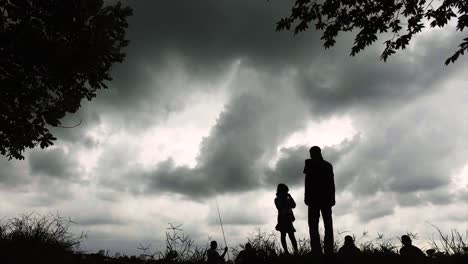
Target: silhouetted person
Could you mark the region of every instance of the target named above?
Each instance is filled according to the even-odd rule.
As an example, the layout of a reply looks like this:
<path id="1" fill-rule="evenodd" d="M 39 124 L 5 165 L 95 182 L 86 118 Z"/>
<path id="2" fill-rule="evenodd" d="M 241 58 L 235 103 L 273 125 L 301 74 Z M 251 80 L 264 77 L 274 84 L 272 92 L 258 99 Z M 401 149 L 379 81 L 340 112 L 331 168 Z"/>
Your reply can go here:
<path id="1" fill-rule="evenodd" d="M 345 237 L 344 245 L 339 249 L 338 254 L 341 256 L 351 257 L 356 256 L 360 256 L 361 254 L 361 250 L 357 247 L 355 245 L 353 237 L 352 237 L 348 235 Z"/>
<path id="2" fill-rule="evenodd" d="M 207 263 L 210 264 L 218 264 L 223 263 L 225 262 L 224 257 L 227 252 L 228 248 L 226 246 L 222 255 L 220 255 L 217 251 L 217 242 L 215 241 L 211 241 L 210 245 L 210 249 L 207 250 Z"/>
<path id="3" fill-rule="evenodd" d="M 325 228 L 324 245 L 324 250 L 327 255 L 333 253 L 333 231 L 332 208 L 335 204 L 335 189 L 333 168 L 331 164 L 323 159 L 320 148 L 318 146 L 314 146 L 309 149 L 310 155 L 310 159 L 305 159 L 305 166 L 303 172 L 305 175 L 305 203 L 308 207 L 308 219 L 310 238 L 311 248 L 313 254 L 322 254 L 322 250 L 320 242 L 319 225 L 320 214 L 321 212 Z"/>
<path id="4" fill-rule="evenodd" d="M 245 246 L 244 250 L 240 251 L 236 259 L 236 264 L 251 264 L 256 263 L 257 259 L 257 254 L 255 250 L 250 243 L 246 243 Z"/>
<path id="5" fill-rule="evenodd" d="M 288 234 L 294 249 L 294 252 L 297 253 L 297 242 L 294 233 L 296 231 L 293 225 L 295 218 L 292 209 L 296 207 L 296 203 L 289 193 L 289 189 L 286 185 L 281 183 L 277 186 L 277 190 L 276 197 L 274 201 L 277 209 L 278 209 L 278 222 L 276 226 L 276 230 L 280 231 L 281 235 L 281 243 L 286 254 L 289 254 L 286 241 L 286 234 Z"/>
<path id="6" fill-rule="evenodd" d="M 416 257 L 425 257 L 424 253 L 417 247 L 413 245 L 412 246 L 412 241 L 410 237 L 408 235 L 404 235 L 401 237 L 401 241 L 403 245 L 399 252 L 401 256 Z"/>

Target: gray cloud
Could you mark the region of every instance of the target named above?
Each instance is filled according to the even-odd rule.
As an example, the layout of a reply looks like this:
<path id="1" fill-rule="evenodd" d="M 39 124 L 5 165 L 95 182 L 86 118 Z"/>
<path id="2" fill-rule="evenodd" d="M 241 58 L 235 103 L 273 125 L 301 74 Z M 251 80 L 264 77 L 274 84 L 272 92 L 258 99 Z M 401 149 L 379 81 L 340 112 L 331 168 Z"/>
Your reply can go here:
<path id="1" fill-rule="evenodd" d="M 13 186 L 20 186 L 25 184 L 29 182 L 30 180 L 27 166 L 23 161 L 13 160 L 9 160 L 2 156 L 0 159 L 0 187 L 5 187 L 9 189 Z"/>
<path id="2" fill-rule="evenodd" d="M 449 70 L 442 63 L 446 55 L 450 53 L 450 48 L 440 43 L 433 41 L 433 35 L 425 35 L 416 44 L 421 49 L 417 52 L 398 54 L 386 63 L 378 62 L 379 46 L 371 46 L 365 53 L 351 59 L 347 59 L 342 47 L 337 47 L 325 56 L 318 56 L 306 67 L 299 67 L 295 83 L 302 96 L 309 101 L 311 110 L 317 117 L 335 115 L 339 113 L 358 109 L 366 111 L 378 109 L 383 112 L 391 111 L 398 105 L 407 105 L 422 94 L 426 94 L 438 89 L 438 83 L 459 71 L 459 68 Z M 452 34 L 447 37 L 452 41 L 458 40 L 458 35 Z"/>
<path id="3" fill-rule="evenodd" d="M 220 208 L 222 215 L 222 219 L 223 225 L 241 225 L 260 226 L 266 224 L 268 220 L 258 213 L 259 208 L 256 206 L 247 206 L 239 204 L 235 206 L 225 206 L 224 207 L 222 203 Z M 216 208 L 211 208 L 207 216 L 207 224 L 217 226 L 220 224 Z"/>
<path id="4" fill-rule="evenodd" d="M 60 125 L 70 127 L 77 126 L 73 128 L 69 128 L 51 127 L 50 129 L 52 133 L 57 139 L 56 144 L 70 143 L 78 145 L 82 144 L 86 147 L 90 148 L 95 146 L 99 143 L 92 139 L 88 134 L 91 129 L 99 125 L 102 121 L 98 112 L 93 111 L 90 108 L 90 106 L 95 103 L 87 101 L 82 103 L 82 107 L 75 113 L 66 115 L 63 119 L 60 120 L 62 124 Z"/>
<path id="5" fill-rule="evenodd" d="M 434 205 L 447 205 L 453 203 L 455 200 L 454 193 L 448 188 L 440 188 L 434 190 L 423 192 L 421 195 L 421 199 L 430 203 Z"/>
<path id="6" fill-rule="evenodd" d="M 80 226 L 95 226 L 106 225 L 119 226 L 123 226 L 129 224 L 130 222 L 125 219 L 118 219 L 109 215 L 100 215 L 96 216 L 82 216 L 72 220 L 75 222 Z"/>
<path id="7" fill-rule="evenodd" d="M 173 162 L 169 160 L 160 164 L 151 176 L 151 188 L 158 191 L 173 191 L 196 196 L 207 196 L 216 193 L 245 191 L 260 187 L 264 164 L 269 156 L 274 153 L 276 147 L 286 136 L 304 125 L 303 116 L 298 115 L 305 106 L 294 102 L 298 99 L 295 94 L 271 82 L 267 91 L 261 85 L 269 82 L 262 79 L 260 83 L 251 80 L 254 75 L 246 82 L 234 83 L 233 86 L 241 87 L 245 91 L 234 97 L 221 114 L 216 125 L 212 129 L 210 135 L 202 140 L 196 168 L 192 169 L 184 167 L 174 167 Z M 287 105 L 287 108 L 278 107 L 278 104 Z M 283 99 L 278 101 L 278 97 Z"/>
<path id="8" fill-rule="evenodd" d="M 468 211 L 464 210 L 459 210 L 458 212 L 451 214 L 447 216 L 448 220 L 454 221 L 457 222 L 466 223 L 466 221 L 468 218 Z"/>
<path id="9" fill-rule="evenodd" d="M 44 151 L 35 151 L 30 154 L 29 159 L 29 163 L 32 174 L 37 174 L 44 175 L 50 177 L 63 179 L 67 178 L 69 179 L 77 176 L 79 170 L 79 166 L 74 157 L 70 157 L 62 148 L 55 148 Z"/>
<path id="10" fill-rule="evenodd" d="M 274 32 L 274 26 L 278 18 L 288 13 L 289 4 L 278 1 L 267 2 L 263 1 L 209 1 L 203 4 L 203 12 L 198 12 L 201 5 L 188 1 L 181 7 L 180 3 L 168 1 L 163 2 L 131 1 L 135 14 L 130 20 L 128 56 L 124 64 L 116 66 L 110 90 L 102 92 L 88 109 L 91 122 L 97 125 L 103 115 L 108 115 L 112 123 L 121 124 L 126 129 L 142 129 L 173 112 L 185 109 L 184 95 L 191 92 L 186 84 L 193 82 L 208 83 L 218 82 L 230 68 L 234 60 L 241 59 L 241 68 L 248 68 L 261 73 L 265 76 L 254 85 L 239 80 L 230 89 L 251 90 L 256 92 L 236 92 L 209 137 L 203 141 L 196 169 L 171 167 L 170 161 L 161 164 L 161 168 L 156 170 L 151 186 L 174 190 L 198 189 L 200 193 L 215 189 L 222 191 L 231 178 L 236 178 L 229 190 L 246 190 L 259 186 L 258 175 L 262 174 L 263 158 L 271 153 L 278 142 L 298 125 L 280 124 L 288 128 L 281 128 L 277 125 L 298 113 L 292 112 L 280 113 L 297 104 L 307 104 L 313 118 L 317 120 L 339 113 L 377 109 L 384 114 L 392 107 L 409 104 L 420 94 L 434 89 L 434 83 L 446 73 L 442 64 L 446 51 L 440 43 L 422 39 L 419 53 L 414 52 L 407 56 L 396 56 L 387 64 L 376 61 L 379 47 L 372 47 L 368 52 L 351 59 L 347 54 L 348 36 L 342 37 L 337 47 L 330 52 L 323 51 L 317 33 L 313 31 L 294 37 L 288 32 Z M 291 93 L 299 93 L 300 99 L 285 101 L 282 94 L 275 92 L 275 84 L 287 78 L 283 86 L 287 86 Z M 403 178 L 399 178 L 388 184 L 394 189 L 412 191 L 418 186 Z M 425 182 L 427 188 L 434 188 L 444 183 L 435 176 Z M 182 85 L 174 85 L 168 76 L 184 78 Z M 261 124 L 271 116 L 269 112 L 276 113 L 275 120 L 268 124 Z M 370 180 L 375 186 L 383 184 L 378 177 Z M 355 178 L 349 177 L 341 181 L 348 184 Z M 278 164 L 279 171 L 287 169 L 285 164 Z M 235 78 L 252 78 L 248 75 L 239 75 Z M 255 104 L 268 100 L 264 106 Z M 208 190 L 203 185 L 213 186 Z M 274 109 L 280 103 L 281 109 Z M 128 170 L 129 175 L 136 170 Z M 270 98 L 264 99 L 268 92 Z M 260 133 L 263 128 L 267 133 Z"/>
<path id="11" fill-rule="evenodd" d="M 373 220 L 386 216 L 393 214 L 395 205 L 393 203 L 391 197 L 386 197 L 385 196 L 376 197 L 366 200 L 352 208 L 356 211 L 360 221 L 364 223 L 367 223 Z"/>
<path id="12" fill-rule="evenodd" d="M 265 67 L 274 65 L 281 67 L 301 61 L 305 53 L 316 53 L 316 49 L 320 44 L 317 34 L 311 33 L 294 37 L 289 32 L 275 32 L 275 25 L 279 18 L 289 12 L 289 3 L 282 1 L 265 1 L 261 0 L 247 1 L 225 1 L 207 0 L 202 5 L 189 1 L 178 2 L 168 1 L 159 2 L 137 1 L 128 2 L 134 9 L 135 15 L 131 18 L 129 36 L 133 41 L 130 47 L 134 52 L 133 56 L 150 64 L 160 60 L 169 54 L 180 58 L 193 75 L 204 78 L 208 75 L 210 79 L 224 68 L 232 59 L 246 58 L 254 64 Z"/>
<path id="13" fill-rule="evenodd" d="M 369 115 L 370 118 L 365 121 L 366 132 L 360 143 L 340 164 L 337 175 L 337 180 L 344 189 L 351 190 L 356 196 L 364 196 L 373 195 L 380 191 L 408 197 L 413 196 L 413 202 L 427 202 L 441 204 L 449 204 L 452 200 L 450 190 L 447 188 L 450 182 L 450 177 L 466 163 L 466 140 L 463 139 L 467 132 L 459 115 L 452 115 L 463 108 L 463 98 L 459 98 L 456 92 L 449 90 L 443 92 L 438 92 L 403 108 L 399 110 L 395 109 L 392 113 L 387 115 L 383 123 L 381 117 Z M 434 112 L 428 110 L 435 104 L 439 104 L 442 101 L 452 103 Z M 404 206 L 409 200 L 398 199 Z M 414 195 L 418 192 L 422 193 L 416 197 Z"/>
<path id="14" fill-rule="evenodd" d="M 468 202 L 468 188 L 466 188 L 462 190 L 457 192 L 455 195 L 455 196 L 458 201 L 464 202 Z"/>
<path id="15" fill-rule="evenodd" d="M 280 149 L 278 162 L 271 169 L 267 165 L 287 137 L 310 122 L 345 115 L 351 118 L 358 135 L 338 145 L 323 147 L 324 157 L 334 165 L 337 194 L 350 194 L 337 203 L 336 211 L 357 215 L 359 221 L 365 223 L 393 214 L 395 206 L 416 208 L 420 205 L 442 206 L 456 202 L 468 203 L 468 191 L 452 194 L 449 185 L 451 175 L 467 161 L 466 95 L 463 82 L 447 85 L 447 80 L 464 80 L 460 72 L 467 66 L 462 57 L 456 66 L 444 67 L 442 62 L 451 52 L 445 46 L 458 36 L 451 34 L 444 35 L 443 40 L 437 41 L 440 32 L 431 33 L 419 39 L 417 45 L 383 63 L 377 60 L 381 47 L 375 45 L 353 59 L 347 56 L 352 39 L 344 35 L 333 50 L 323 51 L 317 32 L 313 31 L 294 37 L 288 32 L 273 32 L 278 17 L 288 14 L 290 5 L 284 1 L 206 1 L 202 4 L 189 0 L 182 2 L 178 1 L 128 1 L 136 9 L 130 23 L 128 55 L 125 63 L 115 66 L 109 90 L 100 91 L 96 99 L 85 103 L 79 112 L 64 119 L 62 125 L 72 125 L 83 119 L 82 125 L 74 129 L 52 129 L 59 138 L 56 149 L 33 151 L 27 161 L 22 163 L 0 161 L 0 185 L 6 189 L 12 186 L 31 186 L 30 205 L 51 208 L 60 202 L 73 197 L 63 183 L 78 179 L 76 148 L 84 151 L 100 148 L 98 163 L 90 174 L 89 184 L 98 186 L 97 198 L 109 202 L 109 207 L 122 201 L 120 194 L 126 192 L 136 195 L 170 195 L 171 199 L 201 200 L 220 193 L 232 195 L 267 188 L 279 182 L 301 187 L 303 177 L 302 168 L 310 145 Z M 187 97 L 196 92 L 212 93 L 227 89 L 226 106 L 201 144 L 195 167 L 178 166 L 178 157 L 170 157 L 147 170 L 135 160 L 139 150 L 128 138 L 117 143 L 105 142 L 104 138 L 94 138 L 88 134 L 103 127 L 112 136 L 125 135 L 134 136 L 166 119 L 170 119 L 172 113 L 191 109 Z M 225 223 L 235 228 L 255 224 L 262 225 L 266 221 L 247 209 L 232 205 L 232 210 L 223 212 Z M 99 215 L 80 219 L 83 225 L 128 225 L 124 220 Z M 234 73 L 227 88 L 222 88 L 236 61 L 240 61 L 239 71 Z M 118 236 L 108 232 L 105 238 L 95 243 L 98 248 L 105 241 Z M 214 210 L 209 211 L 207 224 L 216 225 Z M 196 236 L 205 238 L 196 223 L 192 229 Z M 126 248 L 136 245 L 134 240 Z M 113 244 L 122 244 L 117 238 Z M 62 148 L 72 150 L 67 154 Z"/>
<path id="16" fill-rule="evenodd" d="M 299 184 L 303 184 L 304 176 L 303 172 L 304 164 L 304 160 L 308 158 L 309 154 L 309 148 L 312 146 L 299 146 L 297 147 L 280 149 L 280 158 L 273 169 L 267 169 L 266 173 L 266 182 L 273 185 L 280 183 L 286 183 L 291 186 Z M 338 145 L 322 147 L 322 154 L 325 160 L 329 161 L 334 167 L 339 165 L 340 159 L 355 147 L 359 142 L 359 135 L 355 135 L 351 140 L 346 139 Z"/>
<path id="17" fill-rule="evenodd" d="M 241 58 L 247 63 L 255 65 L 255 67 L 272 68 L 275 72 L 302 58 L 305 53 L 313 53 L 319 42 L 303 41 L 317 39 L 316 35 L 294 37 L 289 33 L 275 31 L 275 24 L 281 15 L 286 14 L 288 5 L 280 1 L 243 1 L 235 2 L 211 0 L 203 3 L 203 12 L 200 12 L 200 4 L 189 1 L 183 3 L 170 1 L 127 1 L 134 10 L 134 14 L 129 21 L 128 39 L 132 40 L 126 51 L 127 57 L 124 63 L 115 65 L 112 75 L 114 79 L 110 84 L 110 89 L 101 91 L 89 106 L 89 110 L 100 115 L 113 113 L 112 118 L 125 120 L 126 129 L 143 129 L 174 111 L 179 111 L 189 106 L 185 105 L 182 95 L 193 92 L 191 83 L 215 83 L 221 81 L 226 72 L 230 70 L 232 63 Z M 201 89 L 210 89 L 208 85 L 200 85 Z M 185 79 L 179 84 L 175 79 Z M 284 64 L 286 58 L 290 63 Z"/>
<path id="18" fill-rule="evenodd" d="M 394 196 L 399 206 L 404 207 L 414 207 L 419 205 L 424 204 L 423 198 L 422 200 L 419 194 L 418 196 L 418 193 L 414 192 L 416 193 L 398 193 L 400 194 Z"/>
<path id="19" fill-rule="evenodd" d="M 225 13 L 245 6 L 212 1 L 205 6 L 206 11 L 201 18 L 194 4 L 188 4 L 181 10 L 169 4 L 155 8 L 137 3 L 136 8 L 134 26 L 139 29 L 142 21 L 155 27 L 141 26 L 145 29 L 131 33 L 139 46 L 153 42 L 155 49 L 144 58 L 166 58 L 164 54 L 170 54 L 181 61 L 181 65 L 192 76 L 202 79 L 215 77 L 219 72 L 219 65 L 227 65 L 236 58 L 242 58 L 242 67 L 251 67 L 267 76 L 254 85 L 270 89 L 254 87 L 246 81 L 240 82 L 241 92 L 249 89 L 253 91 L 235 93 L 210 134 L 202 143 L 196 168 L 178 167 L 170 160 L 162 163 L 152 172 L 145 172 L 145 177 L 152 178 L 148 189 L 160 192 L 175 192 L 197 196 L 227 191 L 244 191 L 261 187 L 261 177 L 265 172 L 265 160 L 281 140 L 292 131 L 304 124 L 303 120 L 292 126 L 288 124 L 277 125 L 290 119 L 296 112 L 286 110 L 296 104 L 307 103 L 311 116 L 318 120 L 340 113 L 350 113 L 367 117 L 372 120 L 359 129 L 370 131 L 371 138 L 360 140 L 360 147 L 346 155 L 343 161 L 337 163 L 337 181 L 343 190 L 350 186 L 358 193 L 371 195 L 380 190 L 403 193 L 435 189 L 448 183 L 447 177 L 440 177 L 447 170 L 425 166 L 408 166 L 408 164 L 424 164 L 437 159 L 437 149 L 426 145 L 417 135 L 428 130 L 428 124 L 420 124 L 417 111 L 406 123 L 404 114 L 391 119 L 384 132 L 374 125 L 379 117 L 366 111 L 377 109 L 381 116 L 387 115 L 394 116 L 397 106 L 407 106 L 417 101 L 421 94 L 437 91 L 437 85 L 447 73 L 442 63 L 447 50 L 438 42 L 429 42 L 427 38 L 421 38 L 418 43 L 423 46 L 418 53 L 396 56 L 387 64 L 376 61 L 377 53 L 374 48 L 356 58 L 349 59 L 344 51 L 338 47 L 326 56 L 318 56 L 320 48 L 311 44 L 316 36 L 313 32 L 300 39 L 266 30 L 254 30 L 256 36 L 249 37 L 249 44 L 233 43 L 232 39 L 246 39 L 250 34 L 245 23 L 264 28 L 275 22 L 277 17 L 262 13 L 260 17 L 248 16 L 263 8 L 263 3 L 254 2 L 243 20 Z M 283 151 L 291 160 L 280 160 L 275 171 L 266 172 L 272 177 L 282 181 L 299 182 L 302 175 L 294 172 L 299 165 L 299 152 Z M 271 83 L 289 77 L 289 90 L 302 96 L 295 102 L 284 98 Z M 398 138 L 402 127 L 416 127 L 412 144 L 400 145 L 391 143 L 389 139 Z M 178 10 L 178 17 L 183 18 L 169 28 L 155 21 L 168 20 L 174 10 Z M 159 32 L 146 42 L 138 41 L 152 31 Z M 282 8 L 272 5 L 275 15 L 281 16 Z M 142 20 L 151 13 L 153 23 Z M 222 21 L 223 29 L 219 29 L 213 21 Z M 393 155 L 397 152 L 405 153 L 406 159 Z M 281 178 L 280 175 L 297 175 L 297 178 Z M 283 107 L 278 111 L 272 102 L 277 102 Z M 271 123 L 265 122 L 276 114 Z M 266 46 L 265 41 L 276 44 Z M 164 40 L 158 36 L 168 36 Z M 260 19 L 266 15 L 269 19 Z M 232 37 L 214 37 L 219 35 Z M 337 65 L 337 60 L 344 61 Z M 142 47 L 138 52 L 146 50 Z"/>

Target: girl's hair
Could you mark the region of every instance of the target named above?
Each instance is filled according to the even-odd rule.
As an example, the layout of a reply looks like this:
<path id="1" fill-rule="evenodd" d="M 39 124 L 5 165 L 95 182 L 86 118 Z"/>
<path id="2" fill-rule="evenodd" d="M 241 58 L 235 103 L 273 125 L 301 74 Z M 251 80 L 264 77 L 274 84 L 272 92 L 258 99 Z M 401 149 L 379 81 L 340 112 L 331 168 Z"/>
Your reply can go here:
<path id="1" fill-rule="evenodd" d="M 278 183 L 277 190 L 277 194 L 280 193 L 288 193 L 289 189 L 287 185 L 282 183 L 280 183 L 279 185 Z"/>

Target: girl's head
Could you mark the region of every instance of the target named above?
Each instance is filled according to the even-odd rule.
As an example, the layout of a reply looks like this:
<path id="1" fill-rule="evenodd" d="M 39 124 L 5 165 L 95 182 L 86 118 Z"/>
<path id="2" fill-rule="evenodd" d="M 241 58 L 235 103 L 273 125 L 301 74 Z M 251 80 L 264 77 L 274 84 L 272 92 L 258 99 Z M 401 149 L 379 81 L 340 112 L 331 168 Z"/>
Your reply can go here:
<path id="1" fill-rule="evenodd" d="M 287 185 L 282 183 L 280 183 L 279 185 L 278 183 L 277 190 L 277 194 L 285 194 L 289 192 L 289 189 Z"/>

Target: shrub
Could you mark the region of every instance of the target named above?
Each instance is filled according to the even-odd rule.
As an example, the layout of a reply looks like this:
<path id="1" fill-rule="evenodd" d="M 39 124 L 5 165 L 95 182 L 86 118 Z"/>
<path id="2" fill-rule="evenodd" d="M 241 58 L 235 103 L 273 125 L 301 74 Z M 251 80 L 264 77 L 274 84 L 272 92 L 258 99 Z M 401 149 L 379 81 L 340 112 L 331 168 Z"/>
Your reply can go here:
<path id="1" fill-rule="evenodd" d="M 32 213 L 28 215 L 24 215 L 6 220 L 0 221 L 0 246 L 1 250 L 0 257 L 3 259 L 8 259 L 16 263 L 30 259 L 38 260 L 39 259 L 47 259 L 49 263 L 71 257 L 73 252 L 78 249 L 80 242 L 85 236 L 83 233 L 77 237 L 68 230 L 73 222 L 69 219 L 56 215 L 50 214 L 43 216 L 36 213 Z"/>

